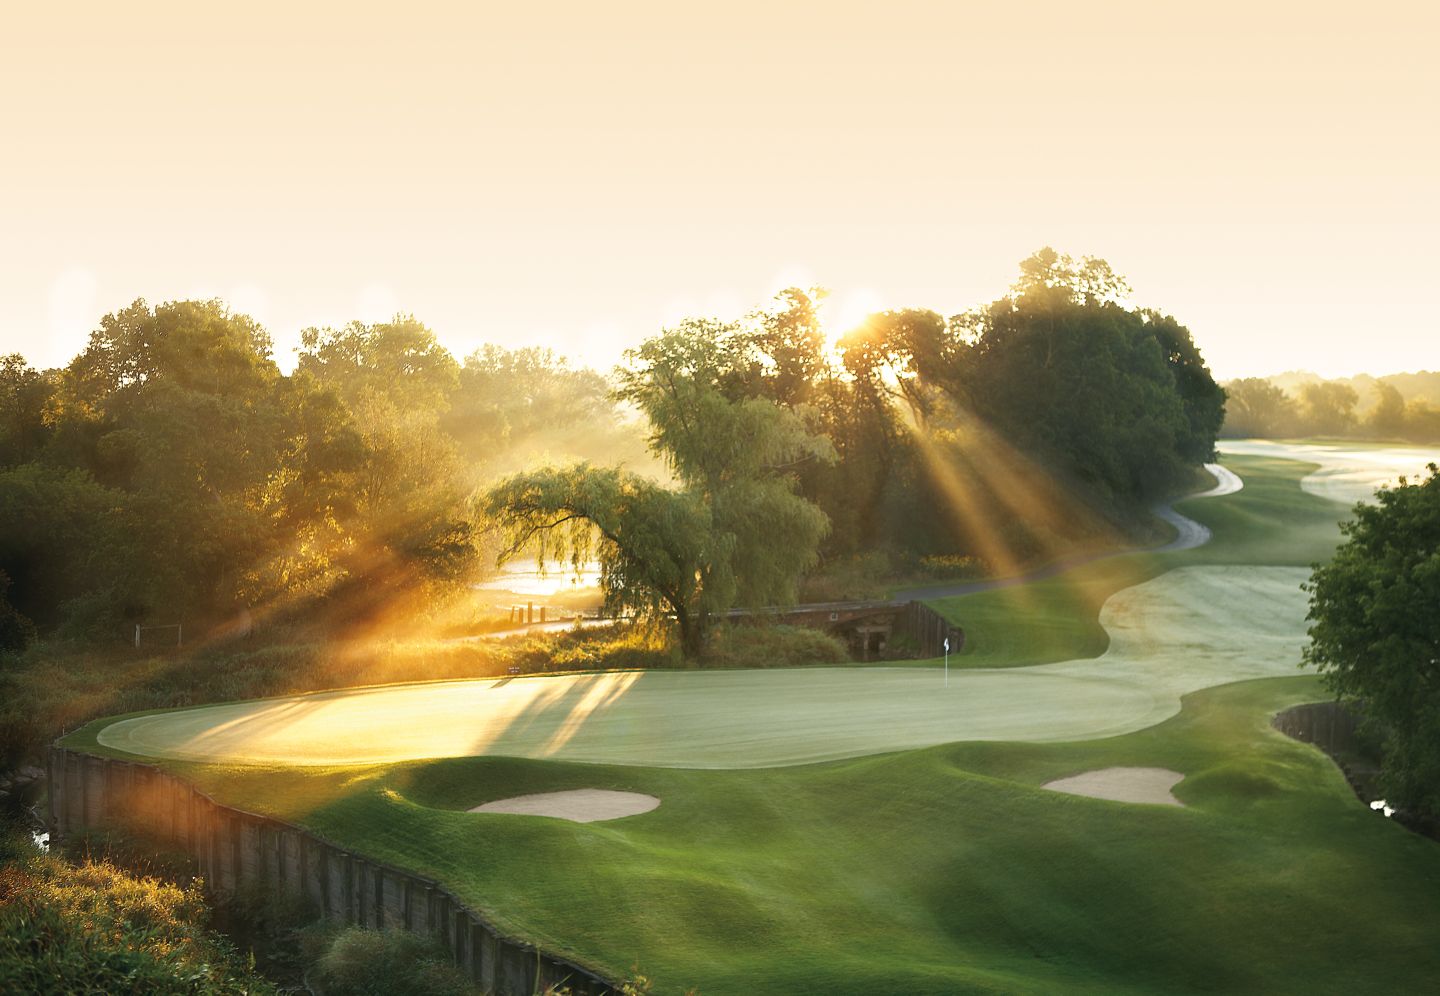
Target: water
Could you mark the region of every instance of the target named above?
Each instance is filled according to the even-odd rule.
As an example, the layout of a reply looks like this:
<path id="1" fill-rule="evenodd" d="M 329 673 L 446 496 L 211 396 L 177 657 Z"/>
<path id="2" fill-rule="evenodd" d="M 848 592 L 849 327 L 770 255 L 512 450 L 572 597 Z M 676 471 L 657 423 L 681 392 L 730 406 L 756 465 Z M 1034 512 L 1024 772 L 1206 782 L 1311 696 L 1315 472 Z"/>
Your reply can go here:
<path id="1" fill-rule="evenodd" d="M 552 596 L 567 592 L 598 586 L 600 578 L 600 564 L 594 561 L 583 563 L 578 576 L 570 565 L 550 564 L 543 577 L 535 561 L 514 561 L 504 565 L 496 577 L 475 587 L 479 590 L 510 592 L 516 594 L 538 596 Z"/>

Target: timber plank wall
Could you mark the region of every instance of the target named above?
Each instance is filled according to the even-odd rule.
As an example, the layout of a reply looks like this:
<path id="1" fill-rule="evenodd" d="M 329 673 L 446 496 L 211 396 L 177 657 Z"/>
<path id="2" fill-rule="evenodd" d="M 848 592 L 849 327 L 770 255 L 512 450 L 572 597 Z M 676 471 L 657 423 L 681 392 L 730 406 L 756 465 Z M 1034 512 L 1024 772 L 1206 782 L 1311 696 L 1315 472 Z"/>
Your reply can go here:
<path id="1" fill-rule="evenodd" d="M 586 996 L 612 993 L 616 985 L 593 972 L 503 935 L 438 883 L 339 847 L 291 824 L 219 804 L 178 777 L 147 764 L 92 755 L 54 745 L 50 749 L 48 765 L 50 831 L 59 839 L 85 828 L 128 827 L 141 829 L 171 842 L 191 856 L 209 891 L 226 894 L 248 885 L 309 900 L 324 917 L 371 928 L 401 928 L 439 939 L 466 975 L 488 993 L 524 996 L 560 986 Z"/>

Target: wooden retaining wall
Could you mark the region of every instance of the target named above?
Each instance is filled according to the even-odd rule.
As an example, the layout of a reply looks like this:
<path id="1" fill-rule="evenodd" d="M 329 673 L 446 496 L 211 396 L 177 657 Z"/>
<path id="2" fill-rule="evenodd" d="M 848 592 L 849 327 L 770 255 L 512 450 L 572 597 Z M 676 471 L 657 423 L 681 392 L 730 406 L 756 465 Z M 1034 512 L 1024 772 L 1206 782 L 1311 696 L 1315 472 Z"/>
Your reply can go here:
<path id="1" fill-rule="evenodd" d="M 524 996 L 562 985 L 587 996 L 613 992 L 614 984 L 584 968 L 536 950 L 535 946 L 506 937 L 438 883 L 363 856 L 323 840 L 291 824 L 221 805 L 183 780 L 148 764 L 95 756 L 52 745 L 48 762 L 51 831 L 56 840 L 87 827 L 123 826 L 142 829 L 176 845 L 192 857 L 209 890 L 228 893 L 247 885 L 308 899 L 325 917 L 366 927 L 402 928 L 439 939 L 466 975 L 487 993 Z"/>
<path id="2" fill-rule="evenodd" d="M 917 656 L 921 659 L 937 658 L 944 654 L 944 641 L 948 638 L 950 642 L 950 654 L 958 655 L 964 647 L 965 634 L 962 628 L 953 624 L 923 601 L 910 601 L 904 608 L 898 620 L 897 630 L 915 641 L 917 648 Z"/>
<path id="3" fill-rule="evenodd" d="M 1324 702 L 1298 705 L 1278 713 L 1271 722 L 1274 727 L 1291 738 L 1316 745 L 1330 755 L 1351 750 L 1355 747 L 1355 740 L 1360 718 L 1355 712 L 1338 702 Z"/>

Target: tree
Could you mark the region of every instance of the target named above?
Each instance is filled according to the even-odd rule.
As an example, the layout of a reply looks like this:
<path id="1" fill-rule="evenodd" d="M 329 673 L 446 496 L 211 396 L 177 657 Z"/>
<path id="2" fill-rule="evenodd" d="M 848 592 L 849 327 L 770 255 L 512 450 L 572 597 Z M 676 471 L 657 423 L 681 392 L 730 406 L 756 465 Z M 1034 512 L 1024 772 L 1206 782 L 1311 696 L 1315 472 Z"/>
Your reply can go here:
<path id="1" fill-rule="evenodd" d="M 1355 407 L 1359 400 L 1357 392 L 1347 385 L 1336 382 L 1321 382 L 1306 385 L 1301 388 L 1301 417 L 1306 432 L 1322 436 L 1338 436 L 1350 433 L 1356 426 Z"/>
<path id="2" fill-rule="evenodd" d="M 957 344 L 941 355 L 946 374 L 933 376 L 961 408 L 1030 456 L 1110 504 L 1128 505 L 1151 499 L 1183 479 L 1187 468 L 1209 457 L 1225 403 L 1187 330 L 1173 319 L 1154 312 L 1129 311 L 1119 303 L 1126 286 L 1101 259 L 1077 262 L 1046 248 L 1021 263 L 1021 277 L 1009 295 L 984 308 L 952 319 L 950 332 Z"/>
<path id="3" fill-rule="evenodd" d="M 650 420 L 652 448 L 667 461 L 681 487 L 671 490 L 616 468 L 601 470 L 583 464 L 516 475 L 490 489 L 483 508 L 500 525 L 507 540 L 503 558 L 534 551 L 539 559 L 568 560 L 577 565 L 593 552 L 600 558 L 606 603 L 650 616 L 673 615 L 686 653 L 700 655 L 711 619 L 735 604 L 757 606 L 793 603 L 800 574 L 816 562 L 818 545 L 829 526 L 823 511 L 794 492 L 793 469 L 807 461 L 834 459 L 829 441 L 810 433 L 801 415 L 764 398 L 730 399 L 719 386 L 739 365 L 717 360 L 715 333 L 722 323 L 687 322 L 652 339 L 628 355 L 631 366 L 621 373 L 617 396 L 635 405 Z"/>
<path id="4" fill-rule="evenodd" d="M 17 653 L 23 650 L 36 639 L 36 630 L 33 622 L 15 609 L 6 598 L 11 586 L 10 577 L 0 569 L 0 653 L 8 652 Z"/>
<path id="5" fill-rule="evenodd" d="M 404 594 L 441 595 L 456 591 L 478 566 L 478 547 L 468 507 L 469 484 L 460 465 L 455 440 L 443 425 L 460 377 L 460 366 L 431 330 L 411 316 L 398 316 L 392 322 L 369 325 L 354 321 L 340 329 L 304 329 L 297 374 L 336 394 L 348 412 L 350 423 L 363 445 L 363 453 L 349 479 L 354 511 L 343 524 L 351 538 L 343 570 L 362 606 Z"/>
<path id="6" fill-rule="evenodd" d="M 1234 438 L 1263 437 L 1282 437 L 1290 435 L 1297 430 L 1298 411 L 1295 401 L 1284 390 L 1265 378 L 1254 377 L 1238 379 L 1225 384 L 1226 402 L 1223 435 Z"/>
<path id="7" fill-rule="evenodd" d="M 1347 538 L 1329 564 L 1316 568 L 1306 589 L 1310 594 L 1310 643 L 1303 655 L 1306 663 L 1320 670 L 1328 687 L 1343 699 L 1359 702 L 1384 738 L 1383 782 L 1388 797 L 1406 807 L 1440 816 L 1440 610 L 1440 467 L 1431 464 L 1429 479 L 1378 491 L 1376 505 L 1357 504 L 1354 520 L 1342 527 Z"/>
<path id="8" fill-rule="evenodd" d="M 53 391 L 53 386 L 49 379 L 29 366 L 18 353 L 0 357 L 0 467 L 12 466 L 35 459 L 49 435 L 44 416 L 47 404 Z"/>
<path id="9" fill-rule="evenodd" d="M 1406 429 L 1406 402 L 1399 390 L 1392 385 L 1384 382 L 1378 382 L 1375 387 L 1377 395 L 1377 401 L 1366 421 L 1366 427 L 1370 433 L 1383 439 L 1393 439 L 1402 437 Z"/>
<path id="10" fill-rule="evenodd" d="M 550 468 L 513 475 L 493 487 L 484 498 L 485 511 L 500 526 L 506 541 L 500 560 L 531 553 L 540 561 L 570 562 L 577 570 L 588 560 L 598 558 L 607 611 L 651 618 L 674 616 L 685 652 L 697 656 L 702 649 L 707 615 L 726 608 L 726 596 L 713 565 L 724 560 L 723 540 L 714 533 L 708 508 L 695 495 L 672 491 L 618 468 L 595 468 L 583 464 L 563 469 Z"/>

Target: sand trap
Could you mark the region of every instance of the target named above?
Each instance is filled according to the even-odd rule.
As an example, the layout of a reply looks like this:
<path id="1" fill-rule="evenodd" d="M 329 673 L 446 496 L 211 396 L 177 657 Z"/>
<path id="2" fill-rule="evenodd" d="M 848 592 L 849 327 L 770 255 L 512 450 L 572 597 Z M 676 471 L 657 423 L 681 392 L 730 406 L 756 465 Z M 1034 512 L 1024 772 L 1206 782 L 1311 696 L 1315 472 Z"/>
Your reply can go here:
<path id="1" fill-rule="evenodd" d="M 1169 769 L 1141 767 L 1113 767 L 1087 772 L 1046 783 L 1044 788 L 1065 793 L 1115 801 L 1180 806 L 1184 805 L 1169 791 L 1185 777 Z"/>
<path id="2" fill-rule="evenodd" d="M 493 801 L 471 809 L 470 812 L 546 816 L 584 823 L 616 819 L 648 812 L 658 807 L 661 802 L 658 798 L 647 794 L 593 789 L 582 789 L 566 791 L 528 795 Z"/>

